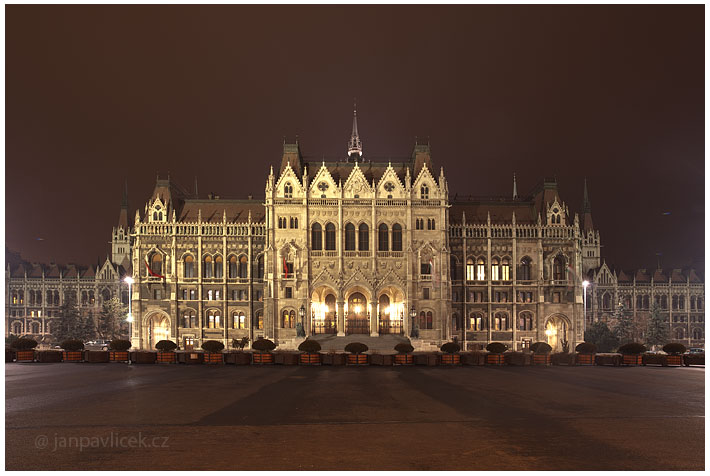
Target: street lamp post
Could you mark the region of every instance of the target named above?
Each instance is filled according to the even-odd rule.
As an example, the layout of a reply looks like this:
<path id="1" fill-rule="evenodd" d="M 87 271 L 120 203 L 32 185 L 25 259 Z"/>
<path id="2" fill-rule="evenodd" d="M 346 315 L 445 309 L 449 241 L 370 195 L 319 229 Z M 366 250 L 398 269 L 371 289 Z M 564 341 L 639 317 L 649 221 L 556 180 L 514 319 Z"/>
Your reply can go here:
<path id="1" fill-rule="evenodd" d="M 586 331 L 586 312 L 587 288 L 590 284 L 589 281 L 585 280 L 582 282 L 584 294 L 583 295 L 583 317 L 584 315 L 583 331 L 587 332 Z"/>
<path id="2" fill-rule="evenodd" d="M 415 328 L 415 320 L 417 313 L 415 308 L 412 304 L 410 311 L 411 324 L 410 329 L 410 336 L 414 336 L 413 335 Z"/>
<path id="3" fill-rule="evenodd" d="M 125 276 L 124 281 L 128 286 L 128 312 L 126 320 L 129 326 L 129 340 L 132 344 L 132 324 L 133 320 L 132 311 L 132 284 L 134 283 L 134 279 L 130 276 Z"/>

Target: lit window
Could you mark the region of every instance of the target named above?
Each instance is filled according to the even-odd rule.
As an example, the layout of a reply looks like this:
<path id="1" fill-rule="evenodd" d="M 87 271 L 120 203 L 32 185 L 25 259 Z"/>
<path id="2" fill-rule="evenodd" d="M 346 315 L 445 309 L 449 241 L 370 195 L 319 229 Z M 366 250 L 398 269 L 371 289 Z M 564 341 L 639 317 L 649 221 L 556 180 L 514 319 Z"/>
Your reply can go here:
<path id="1" fill-rule="evenodd" d="M 481 258 L 479 258 L 477 263 L 476 270 L 476 279 L 480 281 L 484 281 L 486 279 L 485 268 L 485 262 L 486 261 Z"/>

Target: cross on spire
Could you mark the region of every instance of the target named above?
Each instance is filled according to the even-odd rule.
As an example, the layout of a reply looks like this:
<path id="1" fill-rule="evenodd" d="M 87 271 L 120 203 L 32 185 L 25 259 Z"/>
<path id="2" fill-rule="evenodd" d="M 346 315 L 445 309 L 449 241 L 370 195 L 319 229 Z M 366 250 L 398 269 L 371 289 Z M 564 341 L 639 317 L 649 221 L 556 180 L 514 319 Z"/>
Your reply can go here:
<path id="1" fill-rule="evenodd" d="M 355 153 L 362 157 L 362 143 L 359 136 L 357 122 L 357 118 L 356 103 L 354 103 L 353 119 L 353 123 L 351 137 L 348 144 L 348 157 Z"/>

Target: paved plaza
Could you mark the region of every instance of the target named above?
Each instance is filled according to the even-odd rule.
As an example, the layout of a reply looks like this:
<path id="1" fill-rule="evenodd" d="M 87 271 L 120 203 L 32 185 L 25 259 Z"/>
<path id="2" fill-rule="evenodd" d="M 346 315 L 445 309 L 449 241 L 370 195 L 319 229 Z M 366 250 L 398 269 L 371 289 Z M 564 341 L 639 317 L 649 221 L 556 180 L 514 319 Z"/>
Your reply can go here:
<path id="1" fill-rule="evenodd" d="M 261 470 L 704 470 L 704 368 L 621 367 L 601 367 L 411 367 L 369 368 L 273 366 L 269 367 L 99 364 L 6 364 L 6 470 L 157 470 Z"/>

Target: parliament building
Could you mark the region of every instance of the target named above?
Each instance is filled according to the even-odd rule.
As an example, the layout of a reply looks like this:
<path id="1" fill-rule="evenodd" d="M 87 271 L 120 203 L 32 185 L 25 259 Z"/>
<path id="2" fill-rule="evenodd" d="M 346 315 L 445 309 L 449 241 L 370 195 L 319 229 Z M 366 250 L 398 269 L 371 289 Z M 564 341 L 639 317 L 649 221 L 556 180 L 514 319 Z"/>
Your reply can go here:
<path id="1" fill-rule="evenodd" d="M 518 351 L 537 341 L 547 341 L 558 351 L 582 341 L 586 325 L 598 319 L 610 320 L 615 306 L 621 299 L 640 315 L 648 309 L 648 301 L 668 299 L 666 309 L 672 338 L 695 348 L 704 346 L 703 282 L 693 270 L 617 273 L 600 260 L 600 232 L 594 228 L 585 182 L 583 214 L 571 214 L 553 179 L 547 178 L 527 194 L 518 196 L 516 183 L 507 198 L 452 198 L 443 168 L 436 170 L 429 145 L 415 144 L 411 156 L 402 159 L 374 160 L 364 154 L 355 115 L 346 153 L 335 161 L 304 158 L 298 143 L 284 143 L 280 164 L 267 175 L 264 198 L 227 199 L 211 194 L 205 199 L 166 178 L 157 178 L 152 194 L 129 226 L 125 201 L 118 227 L 113 230 L 111 262 L 116 270 L 128 270 L 134 280 L 132 291 L 132 341 L 136 348 L 153 348 L 158 340 L 171 339 L 182 349 L 198 348 L 204 340 L 219 340 L 229 346 L 232 339 L 265 337 L 274 340 L 282 348 L 294 348 L 301 339 L 296 333 L 375 336 L 398 334 L 410 337 L 416 349 L 432 349 L 455 338 L 468 349 L 482 349 L 490 342 L 503 342 Z M 9 293 L 18 274 L 8 266 Z M 13 327 L 13 315 L 6 322 Z"/>

